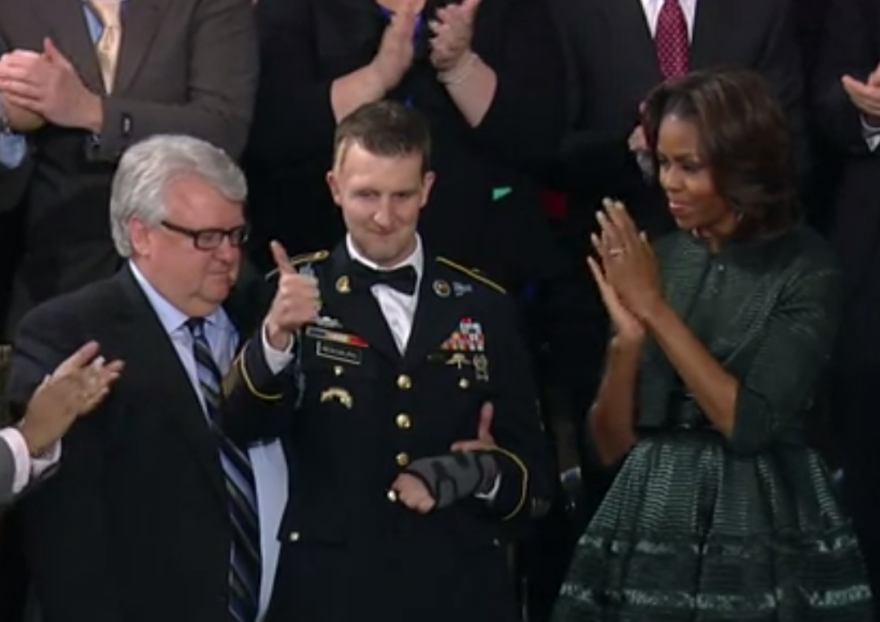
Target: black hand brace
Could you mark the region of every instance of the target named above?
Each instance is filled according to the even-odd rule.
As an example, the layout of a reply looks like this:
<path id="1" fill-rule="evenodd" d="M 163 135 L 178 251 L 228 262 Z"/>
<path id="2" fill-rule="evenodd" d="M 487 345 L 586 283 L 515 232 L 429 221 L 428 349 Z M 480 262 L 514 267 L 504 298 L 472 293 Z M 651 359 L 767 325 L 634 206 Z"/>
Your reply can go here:
<path id="1" fill-rule="evenodd" d="M 485 494 L 492 490 L 498 475 L 497 461 L 491 452 L 481 451 L 469 451 L 467 452 L 456 452 L 446 455 L 419 459 L 410 464 L 403 472 L 416 476 L 425 484 L 435 501 L 438 509 L 446 508 L 456 501 L 480 493 Z"/>

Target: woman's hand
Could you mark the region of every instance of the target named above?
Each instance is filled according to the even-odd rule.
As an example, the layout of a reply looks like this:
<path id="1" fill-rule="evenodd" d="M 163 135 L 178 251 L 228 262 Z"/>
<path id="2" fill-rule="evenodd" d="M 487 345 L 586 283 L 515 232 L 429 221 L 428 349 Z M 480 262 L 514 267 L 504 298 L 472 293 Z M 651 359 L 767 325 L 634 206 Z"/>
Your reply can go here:
<path id="1" fill-rule="evenodd" d="M 602 230 L 600 242 L 602 263 L 605 279 L 619 298 L 624 307 L 639 320 L 644 320 L 662 299 L 662 288 L 657 263 L 652 249 L 644 234 L 639 232 L 622 203 L 607 199 L 602 203 L 606 211 L 597 213 L 597 219 Z"/>
<path id="2" fill-rule="evenodd" d="M 641 343 L 645 335 L 645 328 L 641 321 L 625 308 L 616 292 L 608 282 L 601 266 L 593 257 L 588 257 L 587 262 L 596 282 L 601 296 L 612 323 L 616 338 L 626 343 Z M 607 254 L 607 250 L 600 237 L 594 234 L 590 237 L 593 245 L 600 257 L 604 258 Z"/>
<path id="3" fill-rule="evenodd" d="M 390 22 L 384 32 L 379 49 L 370 65 L 373 73 L 378 79 L 384 92 L 390 91 L 398 85 L 412 65 L 414 54 L 413 40 L 418 18 L 414 0 L 408 0 L 402 4 L 401 8 L 392 15 Z"/>
<path id="4" fill-rule="evenodd" d="M 473 54 L 471 47 L 475 17 L 481 0 L 463 0 L 462 4 L 450 4 L 437 10 L 435 19 L 429 22 L 429 27 L 434 36 L 430 40 L 430 61 L 440 74 L 452 75 L 463 69 L 466 64 L 472 62 Z"/>

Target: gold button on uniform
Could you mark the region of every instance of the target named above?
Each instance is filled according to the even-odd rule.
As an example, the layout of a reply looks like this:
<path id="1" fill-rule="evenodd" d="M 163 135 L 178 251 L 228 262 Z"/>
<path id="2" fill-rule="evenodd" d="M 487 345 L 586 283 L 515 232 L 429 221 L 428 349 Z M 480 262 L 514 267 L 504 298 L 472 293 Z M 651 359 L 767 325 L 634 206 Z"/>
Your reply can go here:
<path id="1" fill-rule="evenodd" d="M 463 389 L 467 389 L 469 386 L 469 382 L 467 378 L 461 378 L 458 383 L 460 388 Z"/>
<path id="2" fill-rule="evenodd" d="M 408 454 L 404 452 L 402 452 L 396 455 L 396 461 L 399 466 L 403 467 L 407 466 L 410 462 L 410 458 Z"/>
<path id="3" fill-rule="evenodd" d="M 402 375 L 398 376 L 397 381 L 397 387 L 403 390 L 407 390 L 411 388 L 412 384 L 411 378 L 403 373 Z"/>
<path id="4" fill-rule="evenodd" d="M 396 491 L 392 490 L 389 490 L 386 495 L 389 501 L 394 502 L 398 501 L 397 500 L 397 495 Z"/>
<path id="5" fill-rule="evenodd" d="M 397 428 L 406 430 L 411 428 L 412 424 L 411 418 L 406 413 L 402 413 L 396 416 L 395 420 Z"/>
<path id="6" fill-rule="evenodd" d="M 291 532 L 289 536 L 289 540 L 292 542 L 297 542 L 300 538 L 300 533 L 296 531 L 292 532 Z"/>

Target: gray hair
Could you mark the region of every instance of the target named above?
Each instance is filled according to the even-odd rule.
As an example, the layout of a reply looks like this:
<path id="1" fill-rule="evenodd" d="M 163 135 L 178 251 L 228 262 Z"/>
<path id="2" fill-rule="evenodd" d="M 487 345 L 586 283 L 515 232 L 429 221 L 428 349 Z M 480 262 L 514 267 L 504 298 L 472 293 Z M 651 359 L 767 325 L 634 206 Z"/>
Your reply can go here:
<path id="1" fill-rule="evenodd" d="M 247 193 L 247 186 L 243 173 L 224 151 L 202 140 L 182 135 L 157 135 L 140 142 L 128 149 L 122 157 L 113 181 L 110 202 L 110 220 L 112 235 L 117 251 L 122 257 L 130 257 L 132 250 L 128 221 L 135 217 L 151 226 L 158 226 L 166 216 L 165 194 L 169 184 L 177 178 L 195 176 L 208 183 L 229 200 L 238 203 L 244 203 Z"/>

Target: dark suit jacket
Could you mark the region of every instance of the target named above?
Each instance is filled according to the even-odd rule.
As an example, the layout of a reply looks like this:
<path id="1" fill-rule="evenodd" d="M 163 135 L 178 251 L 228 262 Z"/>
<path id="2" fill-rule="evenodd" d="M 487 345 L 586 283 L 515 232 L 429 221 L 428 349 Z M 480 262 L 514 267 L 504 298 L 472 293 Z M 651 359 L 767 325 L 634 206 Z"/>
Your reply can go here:
<path id="1" fill-rule="evenodd" d="M 832 4 L 828 15 L 825 46 L 817 72 L 814 92 L 815 114 L 820 129 L 845 160 L 842 183 L 834 207 L 833 242 L 839 258 L 845 282 L 844 313 L 834 365 L 834 383 L 833 416 L 842 440 L 845 500 L 856 527 L 875 593 L 880 592 L 880 532 L 876 529 L 880 516 L 880 506 L 874 493 L 880 485 L 880 460 L 876 440 L 880 435 L 880 422 L 874 414 L 879 406 L 876 387 L 880 366 L 877 353 L 880 348 L 880 328 L 877 321 L 877 310 L 880 306 L 880 285 L 877 275 L 880 270 L 880 150 L 869 151 L 864 137 L 860 112 L 850 101 L 839 80 L 845 73 L 863 81 L 880 63 L 880 3 L 876 0 L 837 0 Z"/>
<path id="2" fill-rule="evenodd" d="M 640 0 L 554 0 L 561 30 L 568 45 L 579 88 L 580 117 L 563 144 L 563 162 L 568 171 L 567 184 L 576 194 L 575 203 L 585 219 L 583 226 L 593 228 L 593 214 L 605 196 L 617 197 L 627 202 L 648 229 L 662 231 L 672 226 L 665 205 L 655 187 L 646 183 L 628 147 L 627 139 L 639 121 L 639 106 L 651 89 L 662 81 L 654 44 Z M 756 70 L 766 77 L 786 108 L 794 130 L 802 136 L 802 84 L 799 57 L 787 0 L 698 0 L 691 46 L 690 70 L 707 69 L 721 65 L 736 65 Z"/>
<path id="3" fill-rule="evenodd" d="M 401 356 L 374 297 L 350 276 L 351 261 L 344 246 L 310 264 L 320 283 L 324 326 L 309 326 L 299 337 L 297 410 L 261 418 L 234 411 L 226 421 L 228 432 L 246 439 L 277 430 L 274 419 L 281 415 L 291 442 L 291 494 L 281 531 L 282 549 L 269 621 L 348 622 L 352 620 L 498 622 L 519 620 L 502 542 L 547 504 L 552 476 L 545 437 L 540 425 L 534 385 L 511 302 L 491 284 L 444 261 L 427 256 L 413 328 L 405 355 Z M 481 405 L 488 400 L 495 405 L 492 433 L 504 451 L 495 452 L 502 479 L 494 503 L 468 498 L 423 516 L 388 498 L 389 486 L 410 461 L 449 453 L 453 441 L 475 438 Z M 448 342 L 471 319 L 485 351 L 455 351 Z"/>
<path id="4" fill-rule="evenodd" d="M 471 129 L 444 90 L 425 55 L 426 41 L 419 44 L 418 59 L 400 86 L 389 94 L 392 99 L 407 100 L 426 115 L 431 125 L 433 142 L 432 165 L 439 176 L 421 222 L 421 232 L 431 247 L 485 272 L 512 289 L 559 271 L 559 261 L 547 227 L 540 213 L 536 189 L 529 176 L 554 156 L 564 124 L 565 97 L 562 55 L 548 9 L 541 0 L 486 0 L 479 6 L 473 48 L 499 75 L 497 95 L 484 121 L 475 129 Z M 256 252 L 263 254 L 268 237 L 279 237 L 293 254 L 333 246 L 345 229 L 323 178 L 331 164 L 335 123 L 330 103 L 331 81 L 368 64 L 376 53 L 387 20 L 373 0 L 259 0 L 257 11 L 262 43 L 260 86 L 246 163 L 251 189 L 250 202 Z M 424 12 L 429 15 L 448 0 L 428 0 Z M 504 194 L 495 201 L 493 191 Z M 268 255 L 259 260 L 267 267 Z"/>
<path id="5" fill-rule="evenodd" d="M 257 76 L 256 41 L 250 0 L 127 0 L 123 10 L 124 33 L 115 87 L 111 96 L 105 93 L 80 0 L 8 0 L 0 4 L 0 34 L 12 49 L 42 50 L 44 37 L 51 37 L 62 53 L 73 63 L 87 88 L 104 96 L 104 125 L 97 141 L 86 131 L 47 126 L 29 137 L 34 154 L 34 174 L 24 203 L 26 248 L 14 320 L 35 303 L 113 274 L 119 265 L 109 234 L 108 201 L 111 180 L 119 155 L 133 142 L 158 133 L 190 134 L 211 141 L 237 158 L 245 142 Z"/>
<path id="6" fill-rule="evenodd" d="M 15 341 L 9 389 L 13 405 L 22 408 L 41 379 L 83 342 L 93 338 L 101 343 L 104 357 L 126 360 L 126 368 L 105 403 L 96 412 L 76 423 L 64 438 L 60 465 L 55 475 L 21 502 L 25 554 L 46 622 L 233 622 L 227 611 L 227 576 L 232 535 L 216 436 L 209 429 L 197 397 L 165 331 L 127 267 L 117 275 L 38 306 L 23 319 Z M 250 384 L 263 394 L 278 392 L 263 360 L 262 347 L 244 347 L 245 359 L 235 364 L 247 366 Z M 276 404 L 253 395 L 236 380 L 225 384 L 229 408 L 259 412 Z"/>
<path id="7" fill-rule="evenodd" d="M 16 469 L 13 455 L 11 449 L 6 442 L 0 439 L 0 509 L 12 500 L 13 496 L 13 485 Z"/>

